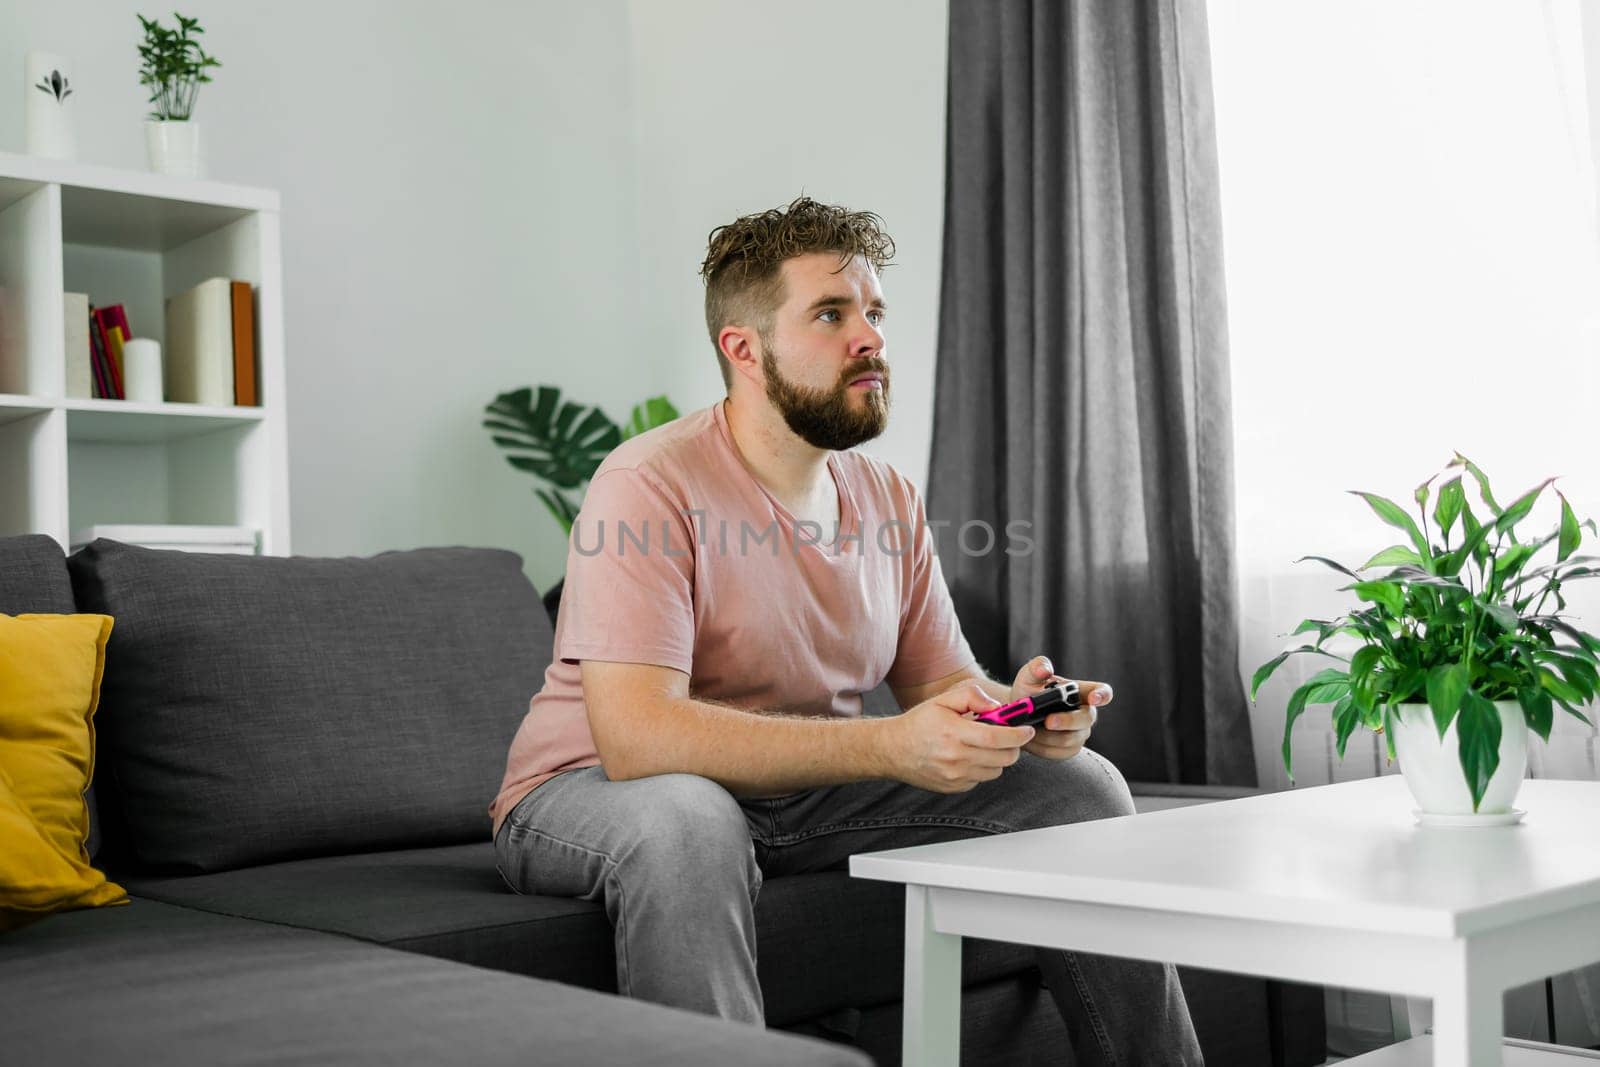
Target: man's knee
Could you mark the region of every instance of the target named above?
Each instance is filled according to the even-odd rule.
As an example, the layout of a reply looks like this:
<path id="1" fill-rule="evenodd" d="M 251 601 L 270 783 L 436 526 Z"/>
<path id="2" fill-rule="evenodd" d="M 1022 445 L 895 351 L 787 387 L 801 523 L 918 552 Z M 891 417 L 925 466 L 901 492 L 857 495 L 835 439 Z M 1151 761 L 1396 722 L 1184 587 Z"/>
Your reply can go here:
<path id="1" fill-rule="evenodd" d="M 741 806 L 726 789 L 711 780 L 692 774 L 670 774 L 626 783 L 641 793 L 629 812 L 634 820 L 631 846 L 618 862 L 666 867 L 677 873 L 713 874 L 724 870 L 754 868 L 753 846 Z"/>
<path id="2" fill-rule="evenodd" d="M 1006 777 L 1017 776 L 1016 785 L 1025 789 L 1035 802 L 1018 806 L 1019 810 L 1030 814 L 1028 828 L 1090 821 L 1134 814 L 1135 808 L 1129 787 L 1124 777 L 1111 761 L 1087 748 L 1070 760 L 1054 761 L 1026 756 L 1007 772 Z"/>

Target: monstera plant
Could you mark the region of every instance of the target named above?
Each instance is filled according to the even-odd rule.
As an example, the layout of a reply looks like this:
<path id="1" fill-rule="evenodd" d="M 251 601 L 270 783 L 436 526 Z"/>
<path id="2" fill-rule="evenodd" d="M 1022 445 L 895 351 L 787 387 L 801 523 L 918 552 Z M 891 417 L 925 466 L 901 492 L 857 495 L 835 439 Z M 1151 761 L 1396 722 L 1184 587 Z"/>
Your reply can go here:
<path id="1" fill-rule="evenodd" d="M 581 502 L 581 491 L 611 450 L 624 440 L 676 419 L 679 413 L 665 396 L 652 397 L 634 407 L 626 424 L 618 425 L 596 406 L 586 406 L 563 398 L 559 389 L 552 386 L 527 387 L 500 394 L 486 408 L 483 426 L 489 430 L 495 443 L 506 450 L 509 464 L 546 484 L 534 492 L 569 536 Z"/>

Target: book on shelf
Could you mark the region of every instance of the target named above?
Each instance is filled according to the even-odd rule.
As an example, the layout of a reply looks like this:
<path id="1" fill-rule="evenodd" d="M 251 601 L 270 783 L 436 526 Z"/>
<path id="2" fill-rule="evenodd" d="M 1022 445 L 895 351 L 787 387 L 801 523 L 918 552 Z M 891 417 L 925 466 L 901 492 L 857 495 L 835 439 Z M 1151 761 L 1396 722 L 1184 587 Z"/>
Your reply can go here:
<path id="1" fill-rule="evenodd" d="M 226 278 L 213 278 L 168 299 L 166 306 L 166 341 L 165 364 L 168 400 L 228 407 L 235 403 L 235 372 L 232 282 Z"/>
<path id="2" fill-rule="evenodd" d="M 64 293 L 65 321 L 65 395 L 71 398 L 91 398 L 96 395 L 94 370 L 92 363 L 94 356 L 90 340 L 88 295 L 80 293 Z"/>
<path id="3" fill-rule="evenodd" d="M 230 284 L 232 315 L 232 334 L 235 404 L 239 406 L 259 406 L 258 362 L 256 357 L 254 295 L 250 282 L 234 280 Z"/>
<path id="4" fill-rule="evenodd" d="M 117 304 L 100 308 L 94 313 L 102 324 L 107 343 L 107 351 L 118 399 L 126 399 L 125 377 L 123 355 L 123 343 L 134 336 L 123 305 Z"/>
<path id="5" fill-rule="evenodd" d="M 208 553 L 254 555 L 259 553 L 259 533 L 255 528 L 240 526 L 121 524 L 101 524 L 83 527 L 73 531 L 71 538 L 71 551 L 75 551 L 97 539 L 103 538 L 146 548 Z"/>
<path id="6" fill-rule="evenodd" d="M 91 346 L 91 368 L 94 381 L 94 397 L 104 399 L 117 399 L 117 394 L 111 372 L 105 337 L 95 313 L 96 309 L 91 306 L 86 326 Z"/>

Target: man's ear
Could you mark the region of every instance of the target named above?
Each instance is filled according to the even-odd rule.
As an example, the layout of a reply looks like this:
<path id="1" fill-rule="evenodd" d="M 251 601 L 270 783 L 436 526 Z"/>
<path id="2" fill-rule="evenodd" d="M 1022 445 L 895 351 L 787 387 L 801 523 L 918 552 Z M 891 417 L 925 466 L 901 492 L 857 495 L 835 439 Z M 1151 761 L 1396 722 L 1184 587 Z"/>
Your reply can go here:
<path id="1" fill-rule="evenodd" d="M 718 345 L 734 372 L 757 384 L 761 384 L 761 343 L 758 333 L 749 327 L 729 325 L 722 328 L 718 335 Z"/>

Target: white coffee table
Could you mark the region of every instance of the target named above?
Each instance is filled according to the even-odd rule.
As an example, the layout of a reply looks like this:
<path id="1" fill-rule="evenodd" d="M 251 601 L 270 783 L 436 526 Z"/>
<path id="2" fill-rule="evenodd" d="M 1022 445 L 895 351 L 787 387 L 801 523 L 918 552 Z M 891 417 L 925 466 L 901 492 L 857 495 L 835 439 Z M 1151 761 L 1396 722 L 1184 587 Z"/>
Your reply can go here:
<path id="1" fill-rule="evenodd" d="M 1527 780 L 1516 802 L 1528 815 L 1518 825 L 1489 829 L 1423 829 L 1414 822 L 1411 797 L 1397 775 L 1046 829 L 854 856 L 852 875 L 906 884 L 905 1064 L 954 1065 L 959 1051 L 961 937 L 972 936 L 1432 999 L 1433 1032 L 1345 1063 L 1447 1067 L 1595 1061 L 1521 1043 L 1502 1049 L 1504 990 L 1600 960 L 1600 782 Z"/>

